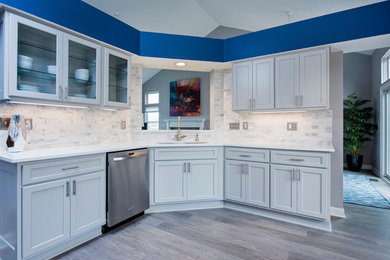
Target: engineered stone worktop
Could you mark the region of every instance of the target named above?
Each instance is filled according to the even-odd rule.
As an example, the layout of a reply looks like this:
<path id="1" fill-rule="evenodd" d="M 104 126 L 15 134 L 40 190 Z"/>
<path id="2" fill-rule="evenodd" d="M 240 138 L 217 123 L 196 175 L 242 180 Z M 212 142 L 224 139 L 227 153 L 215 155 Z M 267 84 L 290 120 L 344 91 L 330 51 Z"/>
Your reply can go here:
<path id="1" fill-rule="evenodd" d="M 322 152 L 333 152 L 335 151 L 334 147 L 319 147 L 307 146 L 272 144 L 262 144 L 230 143 L 223 143 L 201 142 L 197 143 L 193 142 L 176 142 L 172 141 L 172 142 L 149 144 L 135 144 L 113 145 L 70 146 L 69 147 L 53 148 L 26 150 L 19 153 L 10 153 L 7 151 L 0 152 L 0 160 L 2 160 L 11 163 L 19 163 L 43 160 L 86 155 L 111 152 L 144 148 L 171 147 L 191 147 L 214 146 L 231 146 L 235 147 L 258 148 L 266 149 L 287 150 Z"/>

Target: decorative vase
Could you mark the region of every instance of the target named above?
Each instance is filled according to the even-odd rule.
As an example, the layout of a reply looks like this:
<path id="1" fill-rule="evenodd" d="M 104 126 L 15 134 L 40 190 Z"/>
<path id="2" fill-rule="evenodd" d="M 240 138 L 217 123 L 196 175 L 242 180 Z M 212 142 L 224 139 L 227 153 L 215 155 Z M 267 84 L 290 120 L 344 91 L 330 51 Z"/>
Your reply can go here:
<path id="1" fill-rule="evenodd" d="M 21 125 L 21 119 L 20 115 L 13 115 L 9 126 L 8 133 L 8 137 L 6 142 L 8 150 L 11 153 L 22 152 L 24 149 L 26 143 L 25 138 L 23 135 L 23 131 Z"/>
<path id="2" fill-rule="evenodd" d="M 348 170 L 353 171 L 359 172 L 362 168 L 363 162 L 363 155 L 355 155 L 347 154 L 346 157 L 347 164 L 348 168 Z"/>

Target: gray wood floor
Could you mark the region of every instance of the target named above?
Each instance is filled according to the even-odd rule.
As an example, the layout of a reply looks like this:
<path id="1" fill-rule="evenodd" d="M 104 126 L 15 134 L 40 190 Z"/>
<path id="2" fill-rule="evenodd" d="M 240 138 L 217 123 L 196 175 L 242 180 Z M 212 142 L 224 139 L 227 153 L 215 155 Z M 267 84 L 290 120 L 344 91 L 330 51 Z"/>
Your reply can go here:
<path id="1" fill-rule="evenodd" d="M 333 232 L 325 232 L 286 223 L 227 209 L 216 209 L 150 214 L 146 215 L 116 230 L 112 231 L 57 258 L 62 260 L 75 259 L 189 259 L 333 259 L 390 259 L 390 210 L 381 209 L 349 204 L 345 204 L 347 219 L 332 219 Z"/>

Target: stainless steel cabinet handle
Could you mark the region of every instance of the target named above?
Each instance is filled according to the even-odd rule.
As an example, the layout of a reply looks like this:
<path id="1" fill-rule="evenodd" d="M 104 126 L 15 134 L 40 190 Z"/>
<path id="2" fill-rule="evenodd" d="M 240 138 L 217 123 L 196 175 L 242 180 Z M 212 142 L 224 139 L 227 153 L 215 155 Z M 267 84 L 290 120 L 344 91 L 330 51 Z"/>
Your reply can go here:
<path id="1" fill-rule="evenodd" d="M 244 174 L 244 163 L 241 163 L 241 173 Z"/>
<path id="2" fill-rule="evenodd" d="M 297 181 L 300 181 L 301 175 L 300 169 L 297 169 Z"/>
<path id="3" fill-rule="evenodd" d="M 299 162 L 304 161 L 304 159 L 292 158 L 288 159 L 291 161 L 294 161 Z"/>
<path id="4" fill-rule="evenodd" d="M 61 84 L 59 87 L 59 100 L 62 100 L 63 91 L 62 86 Z"/>
<path id="5" fill-rule="evenodd" d="M 255 103 L 256 105 L 256 100 L 254 99 L 253 98 L 253 103 L 252 107 L 254 110 L 256 106 Z"/>
<path id="6" fill-rule="evenodd" d="M 246 174 L 250 173 L 249 172 L 249 164 L 246 164 Z"/>
<path id="7" fill-rule="evenodd" d="M 295 168 L 293 169 L 292 170 L 292 180 L 296 180 L 295 174 L 296 176 L 295 172 Z"/>
<path id="8" fill-rule="evenodd" d="M 252 156 L 248 155 L 238 155 L 241 157 L 250 158 Z"/>
<path id="9" fill-rule="evenodd" d="M 69 197 L 70 193 L 70 185 L 69 181 L 67 182 L 66 183 L 66 197 Z"/>
<path id="10" fill-rule="evenodd" d="M 76 195 L 76 180 L 73 180 L 73 188 L 72 186 L 73 191 L 73 195 Z"/>
<path id="11" fill-rule="evenodd" d="M 186 163 L 184 163 L 183 166 L 183 172 L 186 173 L 187 172 L 186 169 Z"/>
<path id="12" fill-rule="evenodd" d="M 249 99 L 249 104 L 251 110 L 252 108 L 252 99 Z"/>
<path id="13" fill-rule="evenodd" d="M 73 170 L 80 168 L 78 167 L 80 166 L 75 166 L 73 167 L 63 168 L 62 171 Z"/>
<path id="14" fill-rule="evenodd" d="M 69 86 L 65 87 L 65 98 L 67 101 L 68 97 L 68 87 Z"/>
<path id="15" fill-rule="evenodd" d="M 190 162 L 188 162 L 187 166 L 188 164 L 188 168 L 186 169 L 188 169 L 188 173 L 192 172 L 191 171 L 190 166 Z"/>

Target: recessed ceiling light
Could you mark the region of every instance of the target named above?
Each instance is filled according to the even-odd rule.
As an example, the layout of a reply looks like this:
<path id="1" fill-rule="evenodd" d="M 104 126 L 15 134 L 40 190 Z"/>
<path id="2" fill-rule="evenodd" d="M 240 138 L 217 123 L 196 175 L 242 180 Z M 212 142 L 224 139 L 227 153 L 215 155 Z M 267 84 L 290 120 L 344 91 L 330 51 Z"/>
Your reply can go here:
<path id="1" fill-rule="evenodd" d="M 186 65 L 186 63 L 184 62 L 178 62 L 177 61 L 176 66 L 181 67 L 187 66 Z"/>

